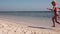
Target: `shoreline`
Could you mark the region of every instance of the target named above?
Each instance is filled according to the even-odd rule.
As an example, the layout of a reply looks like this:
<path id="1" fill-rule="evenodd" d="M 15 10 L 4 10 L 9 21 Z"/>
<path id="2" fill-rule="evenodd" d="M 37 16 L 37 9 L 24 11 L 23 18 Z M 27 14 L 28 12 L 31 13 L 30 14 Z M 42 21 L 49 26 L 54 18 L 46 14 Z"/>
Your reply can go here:
<path id="1" fill-rule="evenodd" d="M 38 27 L 42 26 L 46 26 L 51 27 L 52 25 L 52 23 L 51 18 L 36 18 L 28 17 L 18 16 L 20 17 L 16 16 L 4 15 L 0 15 L 0 19 L 3 20 L 15 23 L 26 25 L 33 26 L 40 26 Z M 60 28 L 60 25 L 56 23 L 56 28 Z"/>

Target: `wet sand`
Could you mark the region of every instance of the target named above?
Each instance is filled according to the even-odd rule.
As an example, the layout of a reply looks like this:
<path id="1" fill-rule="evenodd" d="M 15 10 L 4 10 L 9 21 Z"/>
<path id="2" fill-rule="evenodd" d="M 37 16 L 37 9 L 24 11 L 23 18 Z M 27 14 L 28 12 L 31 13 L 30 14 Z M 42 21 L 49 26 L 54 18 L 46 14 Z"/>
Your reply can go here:
<path id="1" fill-rule="evenodd" d="M 0 20 L 3 20 L 11 22 L 16 23 L 22 24 L 30 26 L 40 26 L 38 27 L 43 26 L 47 27 L 45 26 L 51 27 L 52 25 L 52 20 L 53 19 L 49 18 L 45 17 L 47 18 L 43 17 L 45 18 L 39 17 L 40 18 L 33 17 L 29 17 L 21 16 L 17 16 L 5 15 L 0 15 Z M 60 28 L 60 25 L 56 23 L 56 28 Z M 60 19 L 59 20 L 60 22 Z"/>

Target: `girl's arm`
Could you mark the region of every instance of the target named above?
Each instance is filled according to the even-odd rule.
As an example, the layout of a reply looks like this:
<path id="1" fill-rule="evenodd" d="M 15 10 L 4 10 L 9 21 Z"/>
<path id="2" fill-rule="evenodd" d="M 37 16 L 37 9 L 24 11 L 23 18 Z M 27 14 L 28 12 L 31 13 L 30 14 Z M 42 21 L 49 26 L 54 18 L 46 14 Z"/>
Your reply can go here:
<path id="1" fill-rule="evenodd" d="M 60 7 L 57 8 L 60 9 Z"/>
<path id="2" fill-rule="evenodd" d="M 46 9 L 51 10 L 52 10 L 54 9 L 48 8 Z"/>

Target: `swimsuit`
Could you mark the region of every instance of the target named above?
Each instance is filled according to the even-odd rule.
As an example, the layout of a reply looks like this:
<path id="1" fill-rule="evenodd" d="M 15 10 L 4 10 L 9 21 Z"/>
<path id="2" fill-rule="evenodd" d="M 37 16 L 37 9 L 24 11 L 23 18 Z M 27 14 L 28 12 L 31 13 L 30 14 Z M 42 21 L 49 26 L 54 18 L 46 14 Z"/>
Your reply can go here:
<path id="1" fill-rule="evenodd" d="M 56 16 L 60 15 L 59 14 L 56 7 L 54 7 L 54 15 Z"/>

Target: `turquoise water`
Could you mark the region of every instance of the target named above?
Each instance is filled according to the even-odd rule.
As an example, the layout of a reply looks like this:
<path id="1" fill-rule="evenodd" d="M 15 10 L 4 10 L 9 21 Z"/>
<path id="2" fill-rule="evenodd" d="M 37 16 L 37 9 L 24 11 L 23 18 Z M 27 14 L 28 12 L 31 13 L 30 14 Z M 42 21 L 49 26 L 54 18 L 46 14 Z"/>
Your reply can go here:
<path id="1" fill-rule="evenodd" d="M 32 17 L 38 17 L 36 18 L 44 17 L 49 18 L 53 17 L 53 11 L 2 11 L 1 10 L 0 15 L 10 15 L 17 16 L 21 16 Z"/>
<path id="2" fill-rule="evenodd" d="M 0 11 L 0 15 L 26 16 L 26 17 L 37 17 L 37 18 L 43 17 L 43 18 L 46 17 L 46 18 L 52 18 L 54 16 L 53 11 Z M 60 13 L 60 12 L 59 12 Z M 59 15 L 60 16 L 60 15 Z M 60 17 L 59 18 L 60 18 Z"/>

